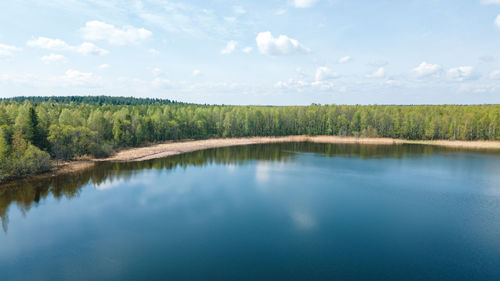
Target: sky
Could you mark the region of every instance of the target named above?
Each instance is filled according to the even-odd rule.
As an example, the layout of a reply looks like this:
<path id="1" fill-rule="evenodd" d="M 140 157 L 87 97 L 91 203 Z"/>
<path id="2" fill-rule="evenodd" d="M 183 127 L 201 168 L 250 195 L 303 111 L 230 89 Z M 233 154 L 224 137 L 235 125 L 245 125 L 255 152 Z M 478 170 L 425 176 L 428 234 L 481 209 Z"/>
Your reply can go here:
<path id="1" fill-rule="evenodd" d="M 147 0 L 15 0 L 0 3 L 0 97 L 64 95 L 101 95 L 163 98 L 186 102 L 216 104 L 302 105 L 313 104 L 500 104 L 500 0 L 277 0 L 231 1 L 219 0 L 181 1 Z"/>

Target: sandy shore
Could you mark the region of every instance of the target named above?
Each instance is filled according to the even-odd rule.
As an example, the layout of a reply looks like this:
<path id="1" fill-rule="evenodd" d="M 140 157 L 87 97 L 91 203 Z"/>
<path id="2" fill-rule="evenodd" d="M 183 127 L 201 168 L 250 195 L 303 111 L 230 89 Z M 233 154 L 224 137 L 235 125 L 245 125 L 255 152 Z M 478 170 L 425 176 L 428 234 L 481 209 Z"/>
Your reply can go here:
<path id="1" fill-rule="evenodd" d="M 80 171 L 80 170 L 84 170 L 90 168 L 94 166 L 96 161 L 92 159 L 90 160 L 82 160 L 63 162 L 56 165 L 54 165 L 54 167 L 51 171 L 46 173 L 46 174 L 50 174 L 53 176 Z"/>
<path id="2" fill-rule="evenodd" d="M 165 143 L 144 147 L 128 149 L 123 150 L 108 158 L 96 160 L 94 161 L 141 161 L 167 157 L 173 155 L 211 148 L 257 144 L 273 143 L 296 142 L 331 143 L 344 143 L 348 144 L 357 143 L 361 144 L 382 145 L 405 144 L 405 143 L 430 145 L 450 147 L 470 149 L 496 149 L 500 150 L 500 142 L 488 141 L 447 141 L 443 140 L 429 141 L 411 141 L 387 138 L 362 138 L 348 137 L 326 136 L 286 136 L 284 137 L 259 137 L 237 138 L 227 138 Z"/>
<path id="3" fill-rule="evenodd" d="M 38 178 L 54 176 L 78 171 L 87 169 L 93 166 L 95 162 L 110 161 L 124 162 L 135 161 L 141 161 L 166 157 L 184 153 L 213 148 L 257 144 L 275 143 L 296 142 L 304 142 L 323 143 L 383 145 L 406 144 L 417 144 L 469 149 L 494 150 L 500 150 L 500 141 L 450 141 L 446 140 L 424 141 L 417 140 L 415 141 L 386 138 L 363 138 L 349 137 L 327 136 L 285 136 L 283 137 L 258 137 L 236 138 L 225 138 L 201 140 L 192 140 L 177 142 L 170 142 L 152 145 L 144 147 L 132 148 L 122 150 L 108 158 L 100 159 L 90 159 L 60 163 L 49 172 L 37 175 L 30 176 L 27 178 Z"/>

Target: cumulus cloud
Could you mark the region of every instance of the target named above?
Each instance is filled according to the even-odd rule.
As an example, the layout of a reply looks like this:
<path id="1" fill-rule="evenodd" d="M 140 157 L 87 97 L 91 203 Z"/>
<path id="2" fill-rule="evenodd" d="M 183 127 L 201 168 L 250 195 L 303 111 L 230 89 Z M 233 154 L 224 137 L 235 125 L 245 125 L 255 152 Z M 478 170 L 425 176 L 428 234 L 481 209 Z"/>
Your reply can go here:
<path id="1" fill-rule="evenodd" d="M 91 73 L 82 72 L 77 70 L 70 69 L 65 72 L 65 74 L 62 78 L 64 81 L 70 84 L 76 85 L 80 85 L 85 84 L 92 81 L 93 77 L 93 74 Z"/>
<path id="2" fill-rule="evenodd" d="M 233 12 L 236 14 L 245 14 L 246 12 L 246 10 L 241 6 L 233 6 Z"/>
<path id="3" fill-rule="evenodd" d="M 160 54 L 161 53 L 157 50 L 153 48 L 149 48 L 151 49 L 148 49 L 148 53 L 150 53 L 150 54 L 155 56 Z"/>
<path id="4" fill-rule="evenodd" d="M 44 56 L 40 59 L 45 63 L 47 64 L 58 63 L 65 63 L 67 62 L 67 58 L 63 55 L 57 54 L 51 54 L 49 55 Z"/>
<path id="5" fill-rule="evenodd" d="M 85 42 L 78 46 L 74 47 L 75 50 L 79 53 L 86 55 L 105 55 L 109 53 L 107 50 L 102 49 L 98 47 L 92 43 L 86 42 Z"/>
<path id="6" fill-rule="evenodd" d="M 317 89 L 321 91 L 332 91 L 334 90 L 340 92 L 345 92 L 347 91 L 346 87 L 342 86 L 338 86 L 330 80 L 326 80 L 328 81 L 315 81 L 311 83 L 311 86 L 315 89 Z"/>
<path id="7" fill-rule="evenodd" d="M 277 16 L 285 14 L 287 11 L 284 9 L 279 9 L 275 11 L 275 15 L 279 15 Z"/>
<path id="8" fill-rule="evenodd" d="M 431 76 L 438 74 L 441 70 L 441 66 L 437 64 L 431 64 L 424 61 L 419 65 L 413 69 L 413 72 L 420 78 Z"/>
<path id="9" fill-rule="evenodd" d="M 402 81 L 397 80 L 393 79 L 389 79 L 383 83 L 385 83 L 385 85 L 390 86 L 399 86 L 403 85 Z"/>
<path id="10" fill-rule="evenodd" d="M 291 78 L 285 81 L 278 81 L 273 87 L 284 90 L 293 90 L 299 92 L 307 91 L 312 89 L 322 91 L 331 91 L 346 92 L 346 87 L 341 86 L 337 86 L 331 79 L 321 80 L 310 82 L 300 79 L 295 79 Z"/>
<path id="11" fill-rule="evenodd" d="M 292 5 L 293 6 L 296 8 L 308 8 L 313 6 L 319 1 L 317 0 L 293 0 Z"/>
<path id="12" fill-rule="evenodd" d="M 494 85 L 480 85 L 467 83 L 463 83 L 458 87 L 458 91 L 466 93 L 482 94 L 483 93 L 493 93 L 498 92 L 498 86 Z"/>
<path id="13" fill-rule="evenodd" d="M 121 29 L 114 26 L 114 25 L 99 21 L 90 21 L 85 23 L 85 27 L 82 28 L 83 36 L 86 40 L 90 40 L 95 41 L 102 40 L 106 41 L 110 44 L 117 45 L 123 45 L 134 44 L 139 42 L 148 38 L 152 35 L 152 32 L 143 28 L 138 28 L 131 26 L 126 26 Z"/>
<path id="14" fill-rule="evenodd" d="M 157 88 L 171 88 L 173 85 L 173 83 L 169 80 L 165 78 L 156 77 L 152 82 L 152 85 Z"/>
<path id="15" fill-rule="evenodd" d="M 495 70 L 493 71 L 489 74 L 489 78 L 495 80 L 500 80 L 500 70 Z"/>
<path id="16" fill-rule="evenodd" d="M 40 38 L 29 40 L 27 43 L 28 46 L 33 47 L 37 47 L 45 49 L 58 50 L 67 50 L 71 48 L 71 46 L 62 40 L 60 39 L 53 39 L 45 37 L 38 37 Z"/>
<path id="17" fill-rule="evenodd" d="M 21 49 L 17 47 L 0 43 L 0 56 L 12 56 L 12 53 L 16 51 L 20 51 Z"/>
<path id="18" fill-rule="evenodd" d="M 253 48 L 251 47 L 246 47 L 242 49 L 243 52 L 247 54 L 251 52 L 252 52 Z"/>
<path id="19" fill-rule="evenodd" d="M 496 18 L 494 24 L 495 22 L 496 27 L 500 29 L 500 13 Z"/>
<path id="20" fill-rule="evenodd" d="M 338 73 L 333 71 L 329 68 L 324 66 L 321 67 L 317 68 L 315 75 L 315 80 L 318 81 L 328 80 L 340 77 Z"/>
<path id="21" fill-rule="evenodd" d="M 201 73 L 201 71 L 197 69 L 194 69 L 192 73 L 194 77 L 195 76 L 199 76 Z"/>
<path id="22" fill-rule="evenodd" d="M 471 79 L 473 76 L 473 67 L 471 66 L 459 66 L 461 67 L 450 68 L 448 71 L 448 78 L 452 80 L 458 81 L 462 81 Z"/>
<path id="23" fill-rule="evenodd" d="M 102 69 L 106 69 L 110 67 L 110 65 L 108 64 L 103 64 L 99 65 L 99 68 Z"/>
<path id="24" fill-rule="evenodd" d="M 230 54 L 234 52 L 238 43 L 236 41 L 232 40 L 226 44 L 225 48 L 221 50 L 221 54 Z"/>
<path id="25" fill-rule="evenodd" d="M 81 54 L 88 55 L 105 55 L 109 53 L 108 51 L 100 48 L 93 44 L 89 42 L 85 42 L 80 45 L 76 46 L 72 46 L 68 44 L 64 41 L 60 39 L 53 39 L 45 37 L 39 37 L 36 39 L 28 40 L 27 45 L 31 47 L 35 47 L 52 50 L 59 51 L 73 51 Z"/>
<path id="26" fill-rule="evenodd" d="M 352 58 L 349 56 L 345 56 L 341 58 L 337 61 L 342 64 L 344 63 L 348 63 L 347 62 L 351 61 Z"/>
<path id="27" fill-rule="evenodd" d="M 155 76 L 159 76 L 163 74 L 163 72 L 160 68 L 156 67 L 152 69 L 152 74 Z"/>
<path id="28" fill-rule="evenodd" d="M 375 71 L 372 73 L 366 75 L 367 78 L 381 78 L 385 76 L 385 71 L 384 67 L 381 67 L 379 68 Z"/>
<path id="29" fill-rule="evenodd" d="M 307 53 L 311 51 L 296 40 L 289 37 L 285 35 L 280 35 L 279 37 L 275 37 L 269 32 L 261 32 L 257 35 L 256 40 L 259 51 L 263 54 L 274 56 L 285 55 L 297 54 L 302 53 Z"/>
<path id="30" fill-rule="evenodd" d="M 279 82 L 275 83 L 275 87 L 281 89 L 293 89 L 299 91 L 299 92 L 311 85 L 307 82 L 302 80 L 295 80 L 291 78 L 286 81 L 277 81 Z"/>

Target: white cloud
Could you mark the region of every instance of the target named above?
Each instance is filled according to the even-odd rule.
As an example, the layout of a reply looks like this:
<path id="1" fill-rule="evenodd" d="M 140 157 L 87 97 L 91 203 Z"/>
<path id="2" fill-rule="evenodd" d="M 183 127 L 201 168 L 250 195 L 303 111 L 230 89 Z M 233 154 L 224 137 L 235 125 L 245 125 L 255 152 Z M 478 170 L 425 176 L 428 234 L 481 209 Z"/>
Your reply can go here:
<path id="1" fill-rule="evenodd" d="M 236 41 L 232 40 L 227 43 L 225 48 L 221 50 L 221 54 L 230 54 L 235 51 L 236 47 L 238 43 Z"/>
<path id="2" fill-rule="evenodd" d="M 67 63 L 67 59 L 64 55 L 56 54 L 52 54 L 44 56 L 40 59 L 45 63 L 47 64 L 56 63 Z"/>
<path id="3" fill-rule="evenodd" d="M 237 18 L 236 20 L 236 17 L 224 17 L 224 20 L 230 23 L 232 23 L 236 22 Z"/>
<path id="4" fill-rule="evenodd" d="M 163 74 L 163 72 L 160 68 L 156 67 L 152 69 L 152 74 L 155 76 L 159 76 Z"/>
<path id="5" fill-rule="evenodd" d="M 379 68 L 375 71 L 372 73 L 366 75 L 365 77 L 370 78 L 381 78 L 385 76 L 385 71 L 384 67 L 381 67 Z"/>
<path id="6" fill-rule="evenodd" d="M 241 6 L 233 6 L 233 12 L 236 14 L 245 14 L 246 12 L 246 10 Z"/>
<path id="7" fill-rule="evenodd" d="M 92 73 L 81 72 L 77 70 L 70 69 L 65 72 L 65 74 L 62 78 L 64 81 L 70 84 L 79 85 L 87 83 L 92 81 L 93 77 Z"/>
<path id="8" fill-rule="evenodd" d="M 99 21 L 91 21 L 86 23 L 82 30 L 84 39 L 96 41 L 99 40 L 106 40 L 109 44 L 118 45 L 124 45 L 137 43 L 148 38 L 152 35 L 152 32 L 143 28 L 138 28 L 131 26 L 126 26 L 121 29 L 114 26 L 114 25 Z"/>
<path id="9" fill-rule="evenodd" d="M 500 13 L 496 18 L 494 24 L 495 22 L 496 27 L 500 29 Z"/>
<path id="10" fill-rule="evenodd" d="M 253 48 L 251 47 L 246 47 L 242 49 L 243 52 L 247 54 L 251 52 L 252 52 Z"/>
<path id="11" fill-rule="evenodd" d="M 331 91 L 333 90 L 341 92 L 346 92 L 346 87 L 340 87 L 336 85 L 333 81 L 315 81 L 311 83 L 311 85 L 312 87 L 321 91 Z"/>
<path id="12" fill-rule="evenodd" d="M 500 0 L 482 0 L 481 3 L 485 5 L 489 5 L 491 4 L 496 5 L 494 4 L 499 5 L 500 5 Z"/>
<path id="13" fill-rule="evenodd" d="M 11 56 L 14 51 L 20 51 L 21 49 L 17 47 L 0 43 L 0 56 Z"/>
<path id="14" fill-rule="evenodd" d="M 98 67 L 101 69 L 106 69 L 110 67 L 110 65 L 108 64 L 102 64 Z"/>
<path id="15" fill-rule="evenodd" d="M 201 74 L 200 70 L 196 69 L 194 69 L 192 73 L 194 77 L 195 76 L 199 76 Z"/>
<path id="16" fill-rule="evenodd" d="M 458 91 L 466 93 L 482 94 L 483 93 L 493 93 L 498 92 L 498 87 L 496 84 L 492 85 L 481 85 L 466 83 L 461 83 L 459 87 L 458 86 Z"/>
<path id="17" fill-rule="evenodd" d="M 37 39 L 28 40 L 27 45 L 31 47 L 37 47 L 45 49 L 58 50 L 67 50 L 71 48 L 71 46 L 67 44 L 67 43 L 60 39 L 53 39 L 44 37 L 40 37 Z"/>
<path id="18" fill-rule="evenodd" d="M 37 47 L 39 48 L 60 51 L 72 51 L 77 52 L 81 54 L 88 55 L 105 55 L 109 53 L 108 51 L 100 48 L 93 44 L 94 43 L 85 42 L 78 46 L 72 46 L 68 44 L 64 41 L 60 39 L 53 39 L 45 37 L 39 37 L 36 39 L 28 40 L 27 45 L 31 47 Z"/>
<path id="19" fill-rule="evenodd" d="M 403 83 L 401 81 L 392 79 L 387 79 L 389 80 L 385 81 L 385 84 L 389 86 L 401 86 Z"/>
<path id="20" fill-rule="evenodd" d="M 150 54 L 155 56 L 160 54 L 161 53 L 157 50 L 153 48 L 149 48 L 151 49 L 148 49 L 148 51 Z"/>
<path id="21" fill-rule="evenodd" d="M 88 42 L 85 42 L 81 44 L 81 45 L 74 48 L 78 53 L 86 55 L 105 55 L 109 53 L 107 50 L 102 49 L 98 47 L 92 43 Z"/>
<path id="22" fill-rule="evenodd" d="M 135 13 L 148 24 L 165 30 L 169 32 L 173 32 L 187 34 L 200 38 L 208 35 L 214 37 L 218 37 L 222 35 L 226 35 L 231 32 L 233 28 L 229 26 L 224 22 L 220 21 L 220 17 L 212 10 L 189 3 L 186 1 L 163 1 L 156 0 L 150 1 L 148 5 L 140 5 L 136 8 Z"/>
<path id="23" fill-rule="evenodd" d="M 500 70 L 495 70 L 493 71 L 489 74 L 489 78 L 495 80 L 500 80 Z"/>
<path id="24" fill-rule="evenodd" d="M 302 80 L 295 80 L 291 78 L 287 80 L 289 81 L 277 81 L 279 82 L 275 83 L 275 87 L 281 89 L 293 89 L 300 92 L 305 88 L 310 86 L 311 85 L 307 82 Z"/>
<path id="25" fill-rule="evenodd" d="M 341 58 L 337 61 L 342 64 L 344 63 L 348 63 L 347 62 L 351 61 L 352 58 L 349 56 L 345 56 Z"/>
<path id="26" fill-rule="evenodd" d="M 275 11 L 275 15 L 282 15 L 286 13 L 287 11 L 284 9 L 280 9 Z"/>
<path id="27" fill-rule="evenodd" d="M 296 40 L 289 37 L 285 35 L 281 35 L 276 38 L 272 36 L 271 32 L 261 32 L 257 35 L 256 40 L 259 51 L 263 54 L 274 56 L 295 54 L 302 53 L 307 53 L 311 51 Z"/>
<path id="28" fill-rule="evenodd" d="M 158 77 L 154 79 L 152 83 L 153 86 L 159 88 L 171 88 L 173 85 L 173 83 L 169 80 L 165 78 L 162 78 Z"/>
<path id="29" fill-rule="evenodd" d="M 337 86 L 332 80 L 324 80 L 309 82 L 302 80 L 298 80 L 290 78 L 286 81 L 279 81 L 275 83 L 274 87 L 282 90 L 291 90 L 299 92 L 308 91 L 312 89 L 322 91 L 328 91 L 345 92 L 347 91 L 346 87 L 341 86 Z"/>
<path id="30" fill-rule="evenodd" d="M 460 81 L 471 79 L 473 75 L 473 67 L 471 66 L 459 66 L 461 67 L 450 68 L 448 71 L 448 78 L 453 80 Z"/>
<path id="31" fill-rule="evenodd" d="M 424 61 L 418 66 L 413 69 L 413 72 L 420 78 L 431 76 L 438 74 L 441 70 L 441 66 L 437 64 L 431 64 Z"/>
<path id="32" fill-rule="evenodd" d="M 319 1 L 317 0 L 293 0 L 292 5 L 297 8 L 308 8 L 313 6 Z"/>
<path id="33" fill-rule="evenodd" d="M 333 71 L 329 68 L 324 66 L 317 68 L 315 75 L 315 79 L 316 81 L 320 81 L 332 79 L 340 77 L 339 76 L 339 74 Z"/>

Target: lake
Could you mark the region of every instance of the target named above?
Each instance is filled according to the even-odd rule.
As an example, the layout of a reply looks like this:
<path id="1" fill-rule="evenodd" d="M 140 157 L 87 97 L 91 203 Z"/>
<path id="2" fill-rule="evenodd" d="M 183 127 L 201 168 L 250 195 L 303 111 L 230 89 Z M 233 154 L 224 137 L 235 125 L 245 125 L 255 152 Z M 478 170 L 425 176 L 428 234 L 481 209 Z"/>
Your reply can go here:
<path id="1" fill-rule="evenodd" d="M 212 149 L 143 162 L 127 163 L 104 163 L 78 173 L 39 180 L 22 180 L 0 187 L 0 213 L 3 229 L 0 233 L 0 280 L 500 280 L 500 153 L 477 152 L 417 145 L 396 145 L 392 146 L 286 143 Z"/>

